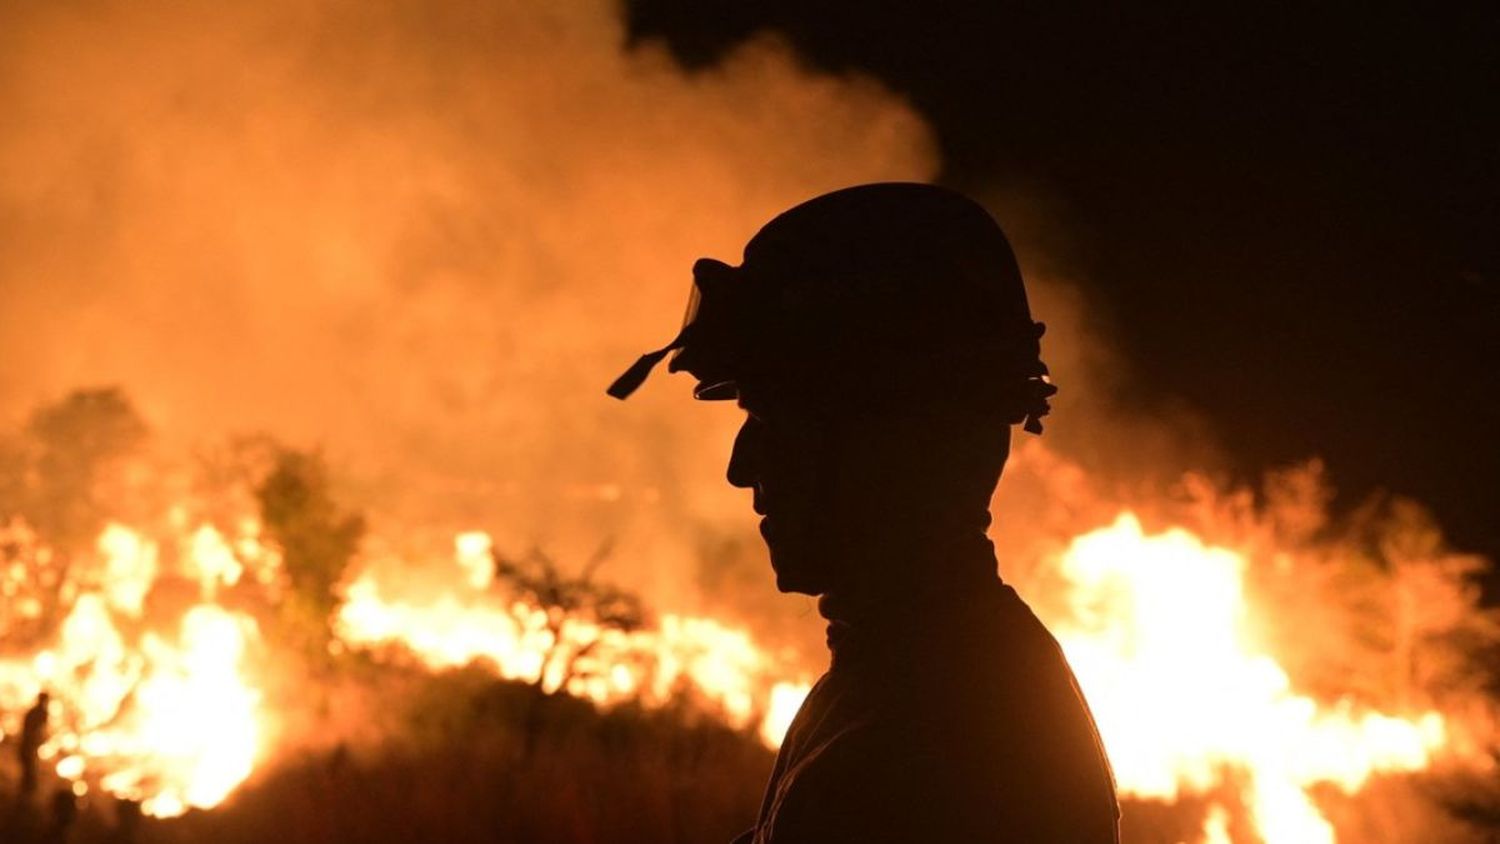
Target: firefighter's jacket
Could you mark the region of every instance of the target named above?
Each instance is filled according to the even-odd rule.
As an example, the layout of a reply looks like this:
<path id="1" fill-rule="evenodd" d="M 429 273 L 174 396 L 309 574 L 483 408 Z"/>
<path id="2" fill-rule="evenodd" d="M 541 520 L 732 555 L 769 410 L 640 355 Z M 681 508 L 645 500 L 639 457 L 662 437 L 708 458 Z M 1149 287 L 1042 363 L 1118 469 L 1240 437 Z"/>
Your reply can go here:
<path id="1" fill-rule="evenodd" d="M 828 844 L 867 842 L 944 842 L 948 844 L 1117 844 L 1118 809 L 1113 780 L 1093 719 L 1057 643 L 1010 587 L 993 577 L 940 605 L 909 608 L 849 629 L 830 628 L 833 662 L 798 712 L 778 755 L 755 829 L 737 840 L 743 844 Z"/>

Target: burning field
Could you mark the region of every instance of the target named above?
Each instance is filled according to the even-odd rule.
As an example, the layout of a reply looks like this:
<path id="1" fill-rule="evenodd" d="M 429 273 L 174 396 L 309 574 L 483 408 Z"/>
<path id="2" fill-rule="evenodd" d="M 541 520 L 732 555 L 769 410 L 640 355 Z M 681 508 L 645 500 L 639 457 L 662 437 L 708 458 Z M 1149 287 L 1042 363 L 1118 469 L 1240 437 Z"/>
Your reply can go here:
<path id="1" fill-rule="evenodd" d="M 676 613 L 613 581 L 608 548 L 583 561 L 556 560 L 537 548 L 513 557 L 481 530 L 448 535 L 368 521 L 342 504 L 323 459 L 262 439 L 237 442 L 175 466 L 147 446 L 143 427 L 120 392 L 80 391 L 35 413 L 11 442 L 3 567 L 5 661 L 0 663 L 0 710 L 13 745 L 38 692 L 50 691 L 42 777 L 103 817 L 145 814 L 144 840 L 183 840 L 213 830 L 217 807 L 309 764 L 376 767 L 382 749 L 405 740 L 390 713 L 421 699 L 424 682 L 465 703 L 507 686 L 537 697 L 482 735 L 450 734 L 448 742 L 509 745 L 504 758 L 524 771 L 556 728 L 544 701 L 578 698 L 590 711 L 662 718 L 683 733 L 715 724 L 743 767 L 745 797 L 780 738 L 822 660 L 732 601 Z M 1109 500 L 1075 467 L 1033 442 L 1017 453 L 997 508 L 1006 575 L 1032 601 L 1064 646 L 1092 703 L 1120 781 L 1130 841 L 1297 842 L 1482 841 L 1494 798 L 1493 617 L 1478 610 L 1468 578 L 1484 563 L 1446 551 L 1435 528 L 1414 504 L 1387 501 L 1339 524 L 1327 523 L 1316 466 L 1275 476 L 1261 497 L 1219 492 L 1193 477 L 1147 503 Z M 1006 498 L 1046 502 L 1017 525 Z M 405 678 L 398 699 L 389 696 L 392 676 Z"/>
<path id="2" fill-rule="evenodd" d="M 608 378 L 676 317 L 695 256 L 732 258 L 757 225 L 795 201 L 853 181 L 933 178 L 939 167 L 932 134 L 908 104 L 866 79 L 815 74 L 774 39 L 757 39 L 719 66 L 686 73 L 657 44 L 628 45 L 613 4 L 429 4 L 399 1 L 357 10 L 335 2 L 185 5 L 163 3 L 12 4 L 0 15 L 0 207 L 0 790 L 2 830 L 20 840 L 693 842 L 728 839 L 751 821 L 775 746 L 826 657 L 811 603 L 774 594 L 746 501 L 721 481 L 735 412 L 691 404 L 669 381 L 623 406 L 602 397 Z M 1045 438 L 1019 441 L 993 507 L 1001 570 L 1061 640 L 1098 718 L 1125 801 L 1125 839 L 1136 844 L 1485 842 L 1500 834 L 1496 722 L 1500 618 L 1479 606 L 1475 579 L 1490 563 L 1448 548 L 1432 516 L 1397 496 L 1337 508 L 1317 463 L 1272 473 L 1254 490 L 1221 481 L 1211 441 L 1182 420 L 1120 409 L 1124 366 L 1107 350 L 1107 320 L 1081 299 L 1046 244 L 1049 220 L 1011 195 L 989 197 L 1017 244 L 1061 392 Z M 32 739 L 39 768 L 33 788 L 20 761 Z"/>

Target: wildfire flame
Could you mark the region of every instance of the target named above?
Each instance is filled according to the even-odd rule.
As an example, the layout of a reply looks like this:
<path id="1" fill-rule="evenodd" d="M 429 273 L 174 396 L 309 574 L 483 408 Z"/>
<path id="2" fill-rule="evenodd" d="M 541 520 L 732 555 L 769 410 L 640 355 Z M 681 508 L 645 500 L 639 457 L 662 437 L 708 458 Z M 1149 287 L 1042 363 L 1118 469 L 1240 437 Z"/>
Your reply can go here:
<path id="1" fill-rule="evenodd" d="M 565 691 L 603 706 L 632 698 L 648 705 L 661 705 L 686 688 L 717 707 L 727 722 L 738 729 L 759 718 L 759 733 L 772 745 L 778 744 L 809 685 L 782 675 L 791 668 L 756 645 L 748 631 L 729 627 L 713 619 L 667 614 L 651 629 L 620 630 L 582 619 L 554 627 L 546 609 L 518 601 L 505 602 L 489 591 L 495 567 L 488 553 L 492 543 L 486 534 L 475 532 L 457 536 L 453 561 L 464 574 L 464 587 L 422 603 L 387 596 L 378 578 L 368 571 L 349 586 L 335 626 L 342 641 L 355 647 L 399 642 L 433 669 L 461 666 L 479 660 L 489 662 L 502 677 L 533 683 L 550 692 Z"/>
<path id="2" fill-rule="evenodd" d="M 29 658 L 0 661 L 0 710 L 10 715 L 26 711 L 41 690 L 50 692 L 50 734 L 39 752 L 81 795 L 95 786 L 116 797 L 139 801 L 143 812 L 160 818 L 180 815 L 190 807 L 213 808 L 248 777 L 263 751 L 264 719 L 257 687 L 243 672 L 247 649 L 259 634 L 254 619 L 209 601 L 216 586 L 237 581 L 241 567 L 225 565 L 226 540 L 209 526 L 192 533 L 181 562 L 184 571 L 200 578 L 200 600 L 183 612 L 175 630 L 141 629 L 148 594 L 161 572 L 157 546 L 142 535 L 114 523 L 103 531 L 97 545 L 101 576 L 95 584 L 81 586 L 53 642 Z"/>
<path id="3" fill-rule="evenodd" d="M 1450 723 L 1439 711 L 1383 712 L 1345 700 L 1325 702 L 1297 692 L 1288 673 L 1257 634 L 1269 617 L 1246 595 L 1247 558 L 1178 527 L 1151 534 L 1127 511 L 1106 527 L 1073 537 L 1053 562 L 1064 600 L 1036 604 L 1063 608 L 1042 614 L 1067 653 L 1095 712 L 1123 794 L 1171 801 L 1190 794 L 1211 796 L 1200 830 L 1205 842 L 1229 842 L 1236 820 L 1270 844 L 1335 843 L 1336 831 L 1309 794 L 1315 785 L 1356 793 L 1374 773 L 1422 770 L 1451 742 Z M 95 565 L 69 584 L 76 593 L 53 641 L 29 657 L 0 662 L 0 708 L 10 732 L 39 689 L 51 691 L 53 730 L 41 752 L 80 794 L 92 789 L 141 802 L 144 812 L 163 818 L 220 804 L 268 754 L 269 717 L 245 657 L 260 637 L 255 619 L 218 601 L 250 572 L 261 585 L 276 580 L 277 556 L 259 543 L 251 521 L 237 538 L 210 527 L 183 528 L 172 555 L 141 533 L 113 523 L 97 539 Z M 422 571 L 451 586 L 417 597 L 366 564 L 347 584 L 332 626 L 338 646 L 388 650 L 393 645 L 434 671 L 483 662 L 499 675 L 608 706 L 627 700 L 660 706 L 686 691 L 774 749 L 809 690 L 807 675 L 792 656 L 763 649 L 749 632 L 706 617 L 665 614 L 649 624 L 614 626 L 599 619 L 571 618 L 497 588 L 491 536 L 474 531 L 456 536 L 449 560 L 422 563 Z M 149 624 L 154 589 L 168 576 L 194 585 L 195 599 L 171 627 Z M 1237 807 L 1221 802 L 1225 787 L 1238 792 Z"/>
<path id="4" fill-rule="evenodd" d="M 1374 773 L 1423 769 L 1447 741 L 1447 722 L 1435 711 L 1397 715 L 1364 709 L 1345 699 L 1328 706 L 1294 691 L 1287 672 L 1253 635 L 1254 613 L 1245 593 L 1245 558 L 1229 549 L 1213 547 L 1181 527 L 1149 536 L 1136 516 L 1124 512 L 1112 525 L 1074 538 L 1055 563 L 1066 585 L 1066 613 L 1045 620 L 1058 636 L 1091 703 L 1124 794 L 1170 800 L 1237 782 L 1251 827 L 1269 844 L 1334 844 L 1336 832 L 1308 795 L 1312 785 L 1330 784 L 1352 794 Z M 340 618 L 342 636 L 353 645 L 399 641 L 435 669 L 486 658 L 503 676 L 560 688 L 604 705 L 630 697 L 658 703 L 682 679 L 722 707 L 726 720 L 738 727 L 759 716 L 759 736 L 776 748 L 809 688 L 806 682 L 777 674 L 787 667 L 761 653 L 748 635 L 706 619 L 665 616 L 659 629 L 625 634 L 582 623 L 565 630 L 574 650 L 589 650 L 598 667 L 568 680 L 542 674 L 555 641 L 546 630 L 545 613 L 521 603 L 503 606 L 484 600 L 487 578 L 474 578 L 473 552 L 490 544 L 472 533 L 458 538 L 455 561 L 470 574 L 471 591 L 419 605 L 387 599 L 369 575 L 353 583 Z M 1206 842 L 1229 842 L 1230 808 L 1211 803 L 1201 831 Z"/>
<path id="5" fill-rule="evenodd" d="M 1123 791 L 1139 796 L 1174 799 L 1185 791 L 1210 791 L 1230 768 L 1245 775 L 1242 796 L 1257 832 L 1266 842 L 1334 843 L 1335 832 L 1306 793 L 1311 785 L 1328 782 L 1347 792 L 1357 791 L 1374 772 L 1420 770 L 1445 742 L 1445 719 L 1431 711 L 1404 717 L 1362 710 L 1345 700 L 1328 707 L 1293 691 L 1286 671 L 1254 639 L 1244 585 L 1245 559 L 1230 550 L 1212 547 L 1182 528 L 1147 536 L 1135 515 L 1123 514 L 1113 525 L 1075 538 L 1061 559 L 1071 617 L 1050 620 L 1093 708 Z M 1206 841 L 1225 840 L 1223 807 L 1217 807 L 1203 827 Z"/>

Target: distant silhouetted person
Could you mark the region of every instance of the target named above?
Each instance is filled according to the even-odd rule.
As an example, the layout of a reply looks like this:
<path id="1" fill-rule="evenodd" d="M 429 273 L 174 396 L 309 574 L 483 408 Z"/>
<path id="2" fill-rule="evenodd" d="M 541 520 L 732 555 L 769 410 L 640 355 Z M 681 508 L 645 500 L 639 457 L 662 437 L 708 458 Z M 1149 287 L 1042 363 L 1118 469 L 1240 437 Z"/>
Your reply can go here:
<path id="1" fill-rule="evenodd" d="M 114 844 L 135 844 L 142 821 L 142 806 L 139 800 L 121 799 L 115 805 L 115 823 L 109 840 Z"/>
<path id="2" fill-rule="evenodd" d="M 1039 434 L 1053 388 L 1038 354 L 1042 325 L 1032 321 L 1017 264 L 1002 231 L 979 205 L 953 192 L 926 185 L 891 183 L 850 188 L 811 200 L 780 215 L 753 237 L 738 268 L 705 258 L 694 266 L 695 285 L 686 324 L 669 346 L 644 356 L 609 389 L 621 399 L 635 389 L 659 360 L 676 351 L 669 369 L 693 374 L 700 399 L 737 399 L 747 414 L 728 467 L 729 483 L 751 490 L 780 590 L 820 596 L 833 661 L 800 710 L 782 744 L 756 825 L 739 841 L 766 844 L 813 842 L 1024 842 L 1028 844 L 1116 844 L 1118 811 L 1113 780 L 1094 722 L 1057 643 L 1011 588 L 1000 581 L 988 531 L 990 498 L 1009 452 L 1011 424 Z"/>
<path id="3" fill-rule="evenodd" d="M 70 831 L 77 817 L 78 812 L 77 799 L 69 786 L 59 787 L 54 793 L 51 802 L 51 814 L 47 830 L 42 840 L 47 844 L 62 844 L 68 840 Z"/>
<path id="4" fill-rule="evenodd" d="M 44 691 L 39 693 L 34 704 L 24 715 L 18 750 L 19 761 L 21 768 L 21 794 L 27 796 L 34 793 L 38 785 L 38 773 L 39 751 L 46 738 L 50 695 Z"/>

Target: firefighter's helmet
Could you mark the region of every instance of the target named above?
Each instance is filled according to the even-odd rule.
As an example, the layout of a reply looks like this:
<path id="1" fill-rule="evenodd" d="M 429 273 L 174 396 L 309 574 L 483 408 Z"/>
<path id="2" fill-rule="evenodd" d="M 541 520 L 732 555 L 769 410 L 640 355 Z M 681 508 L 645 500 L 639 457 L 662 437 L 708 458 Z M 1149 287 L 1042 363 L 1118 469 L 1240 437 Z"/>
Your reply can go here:
<path id="1" fill-rule="evenodd" d="M 842 189 L 807 201 L 777 216 L 748 242 L 740 267 L 706 258 L 695 263 L 691 300 L 682 330 L 666 347 L 645 355 L 608 389 L 617 399 L 629 396 L 663 357 L 675 351 L 668 370 L 689 372 L 699 380 L 694 395 L 701 399 L 734 399 L 742 388 L 850 408 L 879 409 L 944 402 L 990 409 L 1036 433 L 1054 392 L 1038 350 L 1044 326 L 1032 320 L 1017 262 L 1001 229 L 979 204 L 951 190 L 918 183 L 878 183 Z"/>

